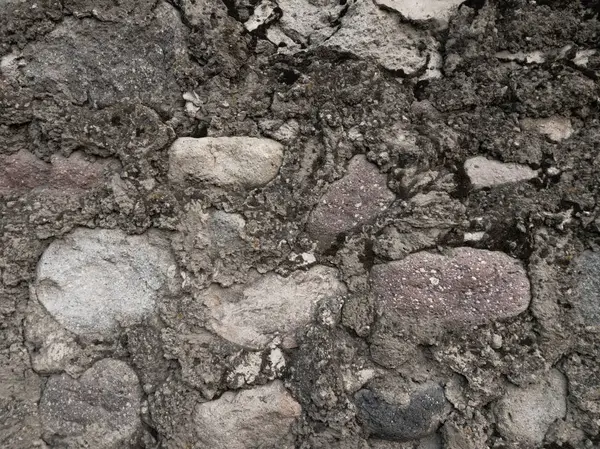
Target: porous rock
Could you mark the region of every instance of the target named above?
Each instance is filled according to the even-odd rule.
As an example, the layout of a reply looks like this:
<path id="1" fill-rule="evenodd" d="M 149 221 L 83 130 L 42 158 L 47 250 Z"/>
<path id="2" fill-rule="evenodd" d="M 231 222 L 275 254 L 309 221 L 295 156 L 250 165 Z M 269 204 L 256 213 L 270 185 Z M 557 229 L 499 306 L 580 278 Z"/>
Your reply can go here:
<path id="1" fill-rule="evenodd" d="M 112 359 L 104 359 L 94 364 L 77 380 L 66 374 L 54 376 L 49 379 L 40 402 L 40 412 L 46 441 L 53 441 L 65 447 L 92 447 L 100 449 L 118 449 L 129 446 L 142 425 L 139 416 L 141 392 L 136 374 L 125 362 Z"/>
<path id="2" fill-rule="evenodd" d="M 176 267 L 168 246 L 168 242 L 158 234 L 152 232 L 144 235 L 130 236 L 119 230 L 93 229 L 78 228 L 67 236 L 50 244 L 39 261 L 34 291 L 37 298 L 53 317 L 67 329 L 77 334 L 112 334 L 120 323 L 124 325 L 139 320 L 153 311 L 156 300 L 160 292 L 165 290 L 175 275 Z"/>
<path id="3" fill-rule="evenodd" d="M 415 440 L 432 434 L 438 427 L 446 409 L 446 404 L 442 388 L 437 385 L 427 385 L 416 390 L 405 404 L 387 399 L 377 392 L 366 389 L 361 390 L 354 396 L 358 409 L 359 416 L 363 424 L 372 436 L 388 440 L 401 441 Z"/>
<path id="4" fill-rule="evenodd" d="M 371 221 L 391 204 L 396 196 L 387 188 L 387 176 L 380 173 L 376 166 L 368 162 L 364 155 L 357 155 L 349 162 L 347 174 L 341 179 L 333 183 L 310 215 L 307 229 L 309 233 L 323 248 L 333 244 L 337 235 L 353 230 Z"/>
<path id="5" fill-rule="evenodd" d="M 231 187 L 254 188 L 265 185 L 276 176 L 283 160 L 283 149 L 282 145 L 272 140 L 249 137 L 216 137 L 196 138 L 184 137 L 176 140 L 171 147 L 169 154 L 169 178 L 173 183 L 181 185 L 187 183 L 203 183 L 220 187 Z"/>
<path id="6" fill-rule="evenodd" d="M 419 321 L 452 326 L 481 323 L 510 317 L 525 311 L 530 301 L 530 286 L 525 270 L 519 261 L 501 252 L 462 247 L 454 249 L 447 255 L 424 252 L 414 253 L 401 260 L 373 266 L 371 273 L 372 287 L 377 299 L 378 309 L 383 316 L 398 323 Z"/>
<path id="7" fill-rule="evenodd" d="M 506 395 L 495 405 L 495 412 L 498 430 L 507 440 L 525 447 L 533 447 L 542 443 L 550 425 L 556 420 L 562 418 L 566 413 L 566 405 L 567 383 L 564 375 L 557 370 L 552 370 L 537 383 L 524 388 L 509 385 Z"/>
<path id="8" fill-rule="evenodd" d="M 282 337 L 282 345 L 288 349 L 296 346 L 296 332 L 311 320 L 316 303 L 322 299 L 331 298 L 345 294 L 346 288 L 337 278 L 337 270 L 328 267 L 317 265 L 306 271 L 295 271 L 288 278 L 270 272 L 241 287 L 236 286 L 225 289 L 213 284 L 198 296 L 209 308 L 209 328 L 227 340 L 252 349 L 263 349 L 276 336 Z"/>
<path id="9" fill-rule="evenodd" d="M 202 447 L 217 449 L 246 449 L 252 447 L 277 448 L 293 448 L 293 443 L 289 438 L 290 426 L 301 413 L 301 407 L 287 391 L 279 380 L 250 390 L 244 390 L 237 393 L 226 392 L 217 400 L 200 404 L 196 407 L 194 420 L 198 439 Z"/>
<path id="10" fill-rule="evenodd" d="M 477 189 L 529 180 L 537 177 L 537 172 L 527 166 L 513 163 L 505 163 L 489 159 L 482 156 L 477 156 L 467 160 L 464 165 L 465 170 L 473 188 Z"/>

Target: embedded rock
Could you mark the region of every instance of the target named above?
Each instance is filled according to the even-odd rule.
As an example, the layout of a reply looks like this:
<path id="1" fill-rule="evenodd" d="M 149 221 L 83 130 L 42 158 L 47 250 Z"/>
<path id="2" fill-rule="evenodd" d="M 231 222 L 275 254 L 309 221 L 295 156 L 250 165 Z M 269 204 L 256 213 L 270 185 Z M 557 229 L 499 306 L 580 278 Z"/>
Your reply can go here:
<path id="1" fill-rule="evenodd" d="M 401 441 L 415 440 L 431 434 L 438 428 L 445 413 L 446 405 L 443 389 L 437 385 L 430 385 L 413 392 L 406 404 L 389 400 L 377 392 L 366 389 L 360 390 L 355 396 L 355 401 L 358 407 L 360 420 L 372 436 L 388 440 Z"/>
<path id="2" fill-rule="evenodd" d="M 465 170 L 473 188 L 478 189 L 529 180 L 537 177 L 537 172 L 524 165 L 512 163 L 505 163 L 498 161 L 488 159 L 482 156 L 477 156 L 467 160 L 464 165 Z"/>
<path id="3" fill-rule="evenodd" d="M 54 376 L 49 379 L 40 401 L 40 411 L 45 440 L 57 442 L 61 447 L 92 447 L 100 449 L 119 449 L 125 447 L 130 447 L 141 427 L 139 412 L 141 397 L 141 392 L 136 374 L 125 362 L 112 359 L 103 359 L 92 366 L 79 379 L 75 379 L 66 374 Z"/>
<path id="4" fill-rule="evenodd" d="M 153 311 L 157 296 L 169 287 L 169 281 L 174 278 L 176 269 L 175 263 L 171 255 L 168 242 L 155 232 L 132 237 L 119 230 L 87 229 L 80 227 L 62 239 L 52 242 L 42 256 L 38 265 L 35 292 L 37 298 L 53 317 L 67 329 L 77 334 L 113 334 L 119 324 L 126 325 L 139 320 Z"/>
<path id="5" fill-rule="evenodd" d="M 510 385 L 505 396 L 496 404 L 495 411 L 499 433 L 509 441 L 529 447 L 537 447 L 542 443 L 550 425 L 556 420 L 566 416 L 566 406 L 567 382 L 563 375 L 557 370 L 552 370 L 539 383 L 523 388 Z"/>
<path id="6" fill-rule="evenodd" d="M 406 76 L 415 76 L 424 72 L 428 61 L 428 50 L 422 50 L 424 42 L 426 47 L 432 48 L 436 45 L 433 40 L 419 33 L 410 24 L 401 24 L 394 14 L 381 10 L 370 1 L 359 1 L 352 4 L 341 20 L 341 28 L 322 44 L 326 47 L 351 54 L 361 58 L 372 58 L 386 69 L 399 72 Z"/>
<path id="7" fill-rule="evenodd" d="M 349 162 L 347 174 L 343 178 L 333 183 L 310 215 L 307 229 L 310 235 L 323 247 L 327 247 L 333 243 L 337 235 L 353 230 L 371 221 L 391 204 L 395 196 L 387 187 L 387 176 L 380 173 L 376 166 L 368 162 L 364 155 L 357 155 Z"/>
<path id="8" fill-rule="evenodd" d="M 378 303 L 378 309 L 382 315 L 398 323 L 423 322 L 438 325 L 458 326 L 481 323 L 515 316 L 527 309 L 530 299 L 530 290 L 529 283 L 525 270 L 519 261 L 501 252 L 490 251 L 463 247 L 453 249 L 449 255 L 421 252 L 412 254 L 401 260 L 374 266 L 371 271 L 372 287 Z"/>
<path id="9" fill-rule="evenodd" d="M 209 328 L 222 337 L 234 343 L 253 349 L 263 349 L 276 336 L 282 337 L 284 347 L 291 348 L 296 346 L 296 332 L 310 322 L 317 302 L 323 299 L 336 297 L 346 293 L 346 288 L 337 278 L 337 270 L 317 265 L 306 271 L 296 271 L 286 278 L 270 272 L 243 286 L 235 286 L 225 289 L 213 284 L 198 296 L 209 309 Z"/>
<path id="10" fill-rule="evenodd" d="M 244 449 L 252 447 L 277 448 L 285 449 L 294 447 L 293 441 L 290 437 L 290 427 L 301 414 L 301 407 L 287 391 L 279 380 L 250 390 L 243 390 L 238 393 L 226 392 L 217 400 L 201 404 L 196 407 L 194 419 L 198 441 L 202 447 L 217 449 Z"/>
<path id="11" fill-rule="evenodd" d="M 49 189 L 55 191 L 74 193 L 78 191 L 84 191 L 101 185 L 104 179 L 104 172 L 111 164 L 118 165 L 115 161 L 107 159 L 101 160 L 94 160 L 86 157 L 80 153 L 73 153 L 68 159 L 56 154 L 52 156 L 50 164 L 44 162 L 24 149 L 16 153 L 8 155 L 0 155 L 0 194 L 22 193 L 33 190 Z"/>
<path id="12" fill-rule="evenodd" d="M 547 136 L 552 142 L 559 142 L 570 137 L 574 133 L 570 119 L 566 117 L 556 116 L 536 119 L 526 118 L 521 121 L 521 125 L 525 130 L 534 131 Z"/>
<path id="13" fill-rule="evenodd" d="M 588 251 L 584 251 L 577 261 L 578 271 L 579 274 L 576 286 L 576 295 L 573 302 L 573 307 L 578 313 L 585 324 L 591 326 L 600 326 L 600 252 Z"/>
<path id="14" fill-rule="evenodd" d="M 239 187 L 251 189 L 265 185 L 276 176 L 283 160 L 283 146 L 273 140 L 249 137 L 216 137 L 196 138 L 184 137 L 176 140 L 171 147 L 169 154 L 169 178 L 174 184 L 203 183 L 220 187 Z"/>
<path id="15" fill-rule="evenodd" d="M 375 3 L 381 7 L 394 10 L 401 14 L 405 19 L 413 21 L 420 21 L 436 20 L 441 24 L 446 25 L 451 15 L 464 0 L 428 0 L 424 1 L 406 0 L 375 0 Z"/>

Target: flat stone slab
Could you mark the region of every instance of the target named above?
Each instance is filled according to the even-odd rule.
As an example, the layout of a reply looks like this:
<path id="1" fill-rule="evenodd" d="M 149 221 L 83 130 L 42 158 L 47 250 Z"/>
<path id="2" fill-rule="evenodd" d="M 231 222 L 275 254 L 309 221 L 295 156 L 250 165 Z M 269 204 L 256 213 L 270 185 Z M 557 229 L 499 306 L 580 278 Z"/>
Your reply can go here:
<path id="1" fill-rule="evenodd" d="M 576 294 L 573 303 L 573 307 L 579 314 L 584 323 L 589 326 L 600 326 L 600 252 L 588 251 L 584 251 L 577 260 L 577 264 L 579 275 L 576 285 Z"/>
<path id="2" fill-rule="evenodd" d="M 283 160 L 283 146 L 277 142 L 269 139 L 246 137 L 214 137 L 198 138 L 184 137 L 176 140 L 171 147 L 169 153 L 169 178 L 173 183 L 181 185 L 187 184 L 196 185 L 203 183 L 220 187 L 231 187 L 254 188 L 265 185 L 276 176 Z"/>
<path id="3" fill-rule="evenodd" d="M 346 287 L 337 279 L 337 270 L 328 267 L 316 265 L 307 271 L 296 271 L 286 278 L 271 272 L 244 286 L 235 286 L 228 289 L 213 285 L 199 295 L 199 300 L 203 301 L 209 310 L 209 318 L 208 327 L 222 337 L 230 341 L 248 348 L 259 350 L 264 348 L 276 336 L 282 336 L 282 347 L 291 348 L 296 346 L 296 332 L 311 321 L 316 303 L 322 299 L 336 297 L 346 293 Z"/>
<path id="4" fill-rule="evenodd" d="M 287 391 L 279 380 L 250 390 L 243 390 L 238 393 L 226 392 L 217 400 L 201 404 L 196 407 L 194 420 L 199 443 L 201 447 L 216 449 L 278 448 L 294 448 L 293 441 L 289 439 L 290 427 L 301 414 L 301 407 Z"/>
<path id="5" fill-rule="evenodd" d="M 133 443 L 132 439 L 141 428 L 139 413 L 141 398 L 141 391 L 136 373 L 124 362 L 111 359 L 103 359 L 84 372 L 78 380 L 64 374 L 50 377 L 41 398 L 39 408 L 46 441 L 50 439 L 61 441 L 67 445 L 59 447 L 91 447 L 101 449 L 120 449 Z"/>
<path id="6" fill-rule="evenodd" d="M 139 320 L 153 311 L 156 299 L 176 272 L 176 266 L 171 254 L 168 242 L 156 233 L 131 236 L 119 230 L 93 229 L 79 228 L 62 239 L 52 242 L 43 254 L 38 265 L 34 291 L 37 298 L 51 315 L 68 330 L 77 334 L 112 334 L 120 323 L 124 325 Z"/>
<path id="7" fill-rule="evenodd" d="M 310 215 L 307 229 L 308 233 L 324 247 L 328 246 L 334 242 L 337 235 L 357 228 L 371 221 L 394 201 L 395 195 L 387 186 L 387 176 L 379 172 L 378 168 L 373 164 L 369 163 L 364 155 L 357 155 L 350 161 L 346 175 L 339 180 L 333 183 Z"/>
<path id="8" fill-rule="evenodd" d="M 526 310 L 530 301 L 530 287 L 526 272 L 521 263 L 502 252 L 483 250 L 464 247 L 452 249 L 449 255 L 422 252 L 414 253 L 401 260 L 374 266 L 371 271 L 372 289 L 375 295 L 380 313 L 394 322 L 403 323 L 424 322 L 437 325 L 459 326 L 470 324 L 478 324 L 514 316 Z"/>
<path id="9" fill-rule="evenodd" d="M 548 375 L 537 383 L 525 388 L 521 388 L 510 385 L 505 396 L 495 405 L 495 413 L 498 430 L 507 440 L 528 445 L 525 447 L 539 447 L 542 443 L 550 425 L 556 420 L 564 417 L 567 410 L 566 400 L 567 388 L 567 381 L 563 374 L 556 370 L 551 370 Z"/>
<path id="10" fill-rule="evenodd" d="M 537 172 L 528 166 L 514 163 L 504 163 L 499 161 L 488 159 L 482 156 L 477 156 L 467 160 L 464 165 L 465 170 L 473 188 L 478 189 L 529 180 L 537 177 Z"/>

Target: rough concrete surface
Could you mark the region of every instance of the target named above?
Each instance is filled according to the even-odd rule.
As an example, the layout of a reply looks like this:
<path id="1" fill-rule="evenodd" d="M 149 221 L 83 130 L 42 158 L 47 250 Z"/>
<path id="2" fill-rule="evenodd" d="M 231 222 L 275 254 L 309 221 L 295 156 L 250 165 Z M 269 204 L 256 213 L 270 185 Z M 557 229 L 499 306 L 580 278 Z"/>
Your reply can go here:
<path id="1" fill-rule="evenodd" d="M 596 0 L 38 0 L 0 0 L 0 448 L 239 449 L 587 449 L 600 447 L 600 107 L 600 3 Z"/>

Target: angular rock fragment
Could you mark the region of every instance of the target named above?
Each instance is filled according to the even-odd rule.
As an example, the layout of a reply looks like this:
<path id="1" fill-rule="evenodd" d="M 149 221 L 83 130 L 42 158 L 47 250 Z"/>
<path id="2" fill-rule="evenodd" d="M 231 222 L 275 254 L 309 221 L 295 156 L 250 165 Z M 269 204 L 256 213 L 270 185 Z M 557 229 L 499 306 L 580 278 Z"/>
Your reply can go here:
<path id="1" fill-rule="evenodd" d="M 341 21 L 341 28 L 322 44 L 326 47 L 353 54 L 361 58 L 372 58 L 386 69 L 402 73 L 405 76 L 415 76 L 425 71 L 428 60 L 428 52 L 420 48 L 436 48 L 433 39 L 419 33 L 409 24 L 402 24 L 395 15 L 380 9 L 374 5 L 372 1 L 359 1 L 351 5 Z"/>
<path id="2" fill-rule="evenodd" d="M 535 131 L 548 137 L 551 141 L 558 142 L 568 138 L 574 133 L 570 119 L 566 117 L 556 116 L 551 116 L 553 117 L 534 119 L 530 118 L 526 118 L 521 121 L 521 126 L 526 130 Z"/>
<path id="3" fill-rule="evenodd" d="M 507 393 L 495 406 L 495 413 L 499 432 L 509 441 L 523 446 L 518 447 L 539 447 L 543 441 L 550 425 L 556 420 L 566 416 L 566 405 L 567 383 L 564 375 L 557 370 L 552 370 L 539 383 L 523 388 L 510 385 Z"/>
<path id="4" fill-rule="evenodd" d="M 201 404 L 196 407 L 194 420 L 196 427 L 196 432 L 200 446 L 213 449 L 242 449 L 263 447 L 268 448 L 293 448 L 293 441 L 290 437 L 290 427 L 301 414 L 301 407 L 287 391 L 279 380 L 269 384 L 249 390 L 244 390 L 238 393 L 226 392 L 217 400 Z"/>
<path id="5" fill-rule="evenodd" d="M 91 447 L 101 449 L 120 449 L 132 445 L 141 426 L 139 412 L 141 397 L 141 392 L 136 374 L 125 362 L 112 359 L 105 359 L 96 363 L 77 380 L 66 374 L 50 377 L 40 401 L 40 412 L 46 441 L 55 441 L 59 447 Z"/>
<path id="6" fill-rule="evenodd" d="M 420 252 L 412 254 L 402 260 L 374 266 L 371 272 L 372 288 L 378 303 L 378 309 L 383 316 L 398 324 L 418 322 L 454 327 L 463 325 L 484 323 L 517 315 L 527 309 L 530 299 L 529 283 L 525 270 L 519 261 L 499 252 L 469 248 L 454 248 L 449 255 Z"/>
<path id="7" fill-rule="evenodd" d="M 282 347 L 291 348 L 296 346 L 296 332 L 311 320 L 316 303 L 322 299 L 336 297 L 346 293 L 346 288 L 337 278 L 337 270 L 317 265 L 306 271 L 296 271 L 286 278 L 273 273 L 269 273 L 256 279 L 242 287 L 236 286 L 226 289 L 213 285 L 199 295 L 199 299 L 203 301 L 209 310 L 209 328 L 227 340 L 252 349 L 263 349 L 276 336 L 282 336 Z"/>
<path id="8" fill-rule="evenodd" d="M 155 302 L 161 291 L 166 291 L 169 283 L 175 276 L 176 267 L 169 248 L 169 243 L 159 235 L 152 232 L 144 235 L 130 236 L 119 230 L 108 230 L 79 228 L 61 240 L 54 241 L 43 254 L 38 265 L 35 292 L 37 298 L 54 318 L 66 328 L 77 334 L 112 334 L 118 325 L 137 321 L 153 311 Z"/>
<path id="9" fill-rule="evenodd" d="M 312 238 L 317 240 L 322 247 L 330 246 L 334 242 L 337 235 L 353 230 L 373 220 L 377 215 L 388 207 L 396 197 L 387 187 L 387 176 L 380 173 L 376 166 L 368 162 L 364 155 L 357 155 L 349 162 L 347 174 L 343 178 L 333 183 L 310 215 L 307 229 Z"/>
<path id="10" fill-rule="evenodd" d="M 537 172 L 524 165 L 512 163 L 505 163 L 489 159 L 482 156 L 477 156 L 467 160 L 464 165 L 465 170 L 473 188 L 477 189 L 529 180 L 537 177 Z"/>
<path id="11" fill-rule="evenodd" d="M 404 18 L 413 21 L 420 21 L 435 20 L 443 25 L 447 25 L 449 19 L 454 10 L 464 1 L 462 0 L 428 0 L 424 1 L 406 0 L 375 0 L 376 4 L 382 7 L 394 10 L 401 14 Z"/>
<path id="12" fill-rule="evenodd" d="M 173 183 L 182 185 L 188 183 L 192 185 L 202 183 L 222 187 L 239 187 L 251 189 L 265 185 L 276 176 L 283 160 L 283 146 L 273 140 L 249 137 L 218 137 L 194 138 L 184 137 L 176 140 L 171 147 L 169 154 L 169 178 Z"/>
<path id="13" fill-rule="evenodd" d="M 446 403 L 442 387 L 432 385 L 415 392 L 405 404 L 390 401 L 379 394 L 368 389 L 361 390 L 354 396 L 359 412 L 359 416 L 363 424 L 372 436 L 388 440 L 403 441 L 415 440 L 429 435 L 435 431 L 444 415 L 446 407 Z"/>

